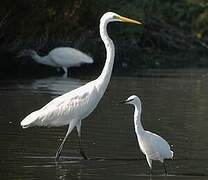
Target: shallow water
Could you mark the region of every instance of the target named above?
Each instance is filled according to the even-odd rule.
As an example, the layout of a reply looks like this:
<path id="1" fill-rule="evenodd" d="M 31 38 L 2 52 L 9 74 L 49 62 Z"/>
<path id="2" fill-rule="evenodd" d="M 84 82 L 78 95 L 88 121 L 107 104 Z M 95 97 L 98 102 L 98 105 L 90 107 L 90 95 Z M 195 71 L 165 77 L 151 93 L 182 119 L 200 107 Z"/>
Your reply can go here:
<path id="1" fill-rule="evenodd" d="M 82 160 L 79 155 L 77 133 L 73 131 L 66 143 L 59 163 L 55 163 L 54 158 L 57 149 L 66 132 L 67 127 L 54 128 L 44 128 L 36 127 L 23 130 L 19 125 L 20 121 L 31 112 L 41 107 L 55 97 L 65 92 L 69 91 L 86 83 L 89 79 L 84 80 L 71 78 L 67 79 L 53 77 L 42 79 L 28 79 L 8 80 L 0 81 L 0 97 L 1 101 L 0 110 L 0 179 L 116 179 L 149 179 L 184 179 L 199 180 L 208 179 L 208 70 L 188 70 L 174 71 L 168 70 L 166 71 L 152 71 L 144 73 L 142 77 L 135 78 L 129 77 L 113 77 L 108 88 L 106 93 L 96 109 L 88 118 L 84 120 L 82 126 L 83 146 L 90 160 Z M 133 107 L 126 105 L 120 105 L 117 103 L 126 98 L 132 94 L 137 94 L 141 98 L 143 107 L 142 122 L 145 128 L 162 136 L 171 144 L 174 152 L 174 159 L 167 161 L 168 176 L 163 176 L 163 167 L 161 163 L 157 162 L 153 162 L 153 176 L 149 177 L 149 169 L 144 157 L 139 149 L 133 127 Z"/>

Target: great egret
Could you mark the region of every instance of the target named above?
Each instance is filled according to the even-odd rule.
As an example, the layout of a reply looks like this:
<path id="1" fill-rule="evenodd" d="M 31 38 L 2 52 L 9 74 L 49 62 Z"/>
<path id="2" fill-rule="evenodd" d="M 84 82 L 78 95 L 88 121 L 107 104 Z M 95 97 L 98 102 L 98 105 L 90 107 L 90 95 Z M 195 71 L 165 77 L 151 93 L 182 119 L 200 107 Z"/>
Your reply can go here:
<path id="1" fill-rule="evenodd" d="M 103 95 L 109 83 L 112 71 L 114 61 L 115 51 L 113 41 L 109 37 L 107 33 L 107 25 L 109 22 L 113 22 L 117 21 L 122 22 L 126 22 L 138 24 L 142 24 L 140 22 L 123 17 L 115 13 L 111 12 L 107 12 L 101 17 L 100 24 L 100 35 L 105 45 L 107 54 L 106 61 L 102 72 L 98 78 L 82 86 L 54 99 L 46 105 L 40 109 L 31 113 L 27 117 L 22 120 L 21 125 L 24 129 L 33 126 L 41 126 L 56 127 L 60 126 L 69 125 L 68 130 L 56 154 L 56 160 L 58 160 L 66 140 L 71 131 L 76 127 L 80 141 L 80 153 L 84 159 L 88 159 L 85 154 L 81 147 L 81 121 L 91 113 L 96 107 Z"/>
<path id="2" fill-rule="evenodd" d="M 68 68 L 75 66 L 79 66 L 84 63 L 93 63 L 93 59 L 91 57 L 76 49 L 68 47 L 58 47 L 60 48 L 56 48 L 50 51 L 48 55 L 42 57 L 38 55 L 36 51 L 32 50 L 24 50 L 20 52 L 19 57 L 24 56 L 29 56 L 35 61 L 41 64 L 42 64 L 58 68 L 62 68 L 64 71 L 64 77 L 67 77 L 68 71 L 67 67 Z"/>
<path id="3" fill-rule="evenodd" d="M 165 174 L 167 174 L 167 171 L 165 165 L 164 159 L 172 159 L 173 157 L 173 151 L 170 150 L 170 147 L 166 140 L 165 140 L 161 137 L 158 135 L 148 131 L 144 130 L 142 125 L 141 122 L 141 113 L 142 109 L 141 106 L 141 102 L 139 98 L 135 95 L 132 95 L 126 100 L 122 102 L 122 103 L 135 105 L 134 106 L 135 109 L 134 114 L 134 124 L 135 130 L 140 148 L 143 153 L 145 154 L 148 164 L 150 168 L 150 172 L 151 174 L 152 166 L 152 160 L 158 160 L 163 163 Z"/>

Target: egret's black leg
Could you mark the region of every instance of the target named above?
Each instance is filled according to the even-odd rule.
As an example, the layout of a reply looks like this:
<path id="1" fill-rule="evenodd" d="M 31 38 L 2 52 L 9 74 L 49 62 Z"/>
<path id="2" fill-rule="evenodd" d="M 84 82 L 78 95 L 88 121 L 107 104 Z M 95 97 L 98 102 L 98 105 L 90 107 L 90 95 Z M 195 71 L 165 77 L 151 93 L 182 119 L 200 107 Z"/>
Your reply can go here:
<path id="1" fill-rule="evenodd" d="M 150 168 L 150 176 L 152 176 L 152 168 Z"/>
<path id="2" fill-rule="evenodd" d="M 150 159 L 146 154 L 146 157 L 148 164 L 150 168 L 150 177 L 152 174 L 152 159 Z"/>
<path id="3" fill-rule="evenodd" d="M 64 145 L 69 134 L 70 134 L 74 127 L 73 128 L 72 124 L 69 124 L 69 126 L 66 134 L 63 141 L 62 142 L 57 151 L 56 154 L 55 160 L 58 161 L 62 151 Z"/>
<path id="4" fill-rule="evenodd" d="M 81 136 L 79 136 L 79 144 L 80 150 L 80 154 L 86 161 L 88 159 L 83 149 L 82 149 Z"/>
<path id="5" fill-rule="evenodd" d="M 56 155 L 55 160 L 58 161 L 62 151 L 65 141 L 63 140 L 56 153 Z"/>
<path id="6" fill-rule="evenodd" d="M 167 170 L 165 165 L 165 161 L 164 160 L 163 164 L 165 175 L 167 175 Z"/>
<path id="7" fill-rule="evenodd" d="M 79 146 L 80 150 L 80 154 L 86 161 L 88 159 L 83 149 L 82 148 L 81 132 L 81 120 L 79 122 L 78 121 L 76 126 L 77 130 L 79 139 Z"/>

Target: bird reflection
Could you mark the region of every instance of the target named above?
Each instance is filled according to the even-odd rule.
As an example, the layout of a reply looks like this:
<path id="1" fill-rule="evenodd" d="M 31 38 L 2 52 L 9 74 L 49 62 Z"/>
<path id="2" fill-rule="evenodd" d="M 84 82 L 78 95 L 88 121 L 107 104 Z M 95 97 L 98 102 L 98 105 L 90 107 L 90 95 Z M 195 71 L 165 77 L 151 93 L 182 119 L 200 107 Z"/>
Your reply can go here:
<path id="1" fill-rule="evenodd" d="M 52 94 L 56 96 L 56 95 L 60 95 L 70 91 L 79 87 L 86 83 L 87 81 L 84 80 L 84 81 L 77 79 L 72 78 L 64 79 L 60 77 L 51 77 L 47 78 L 34 80 L 31 86 L 32 89 L 39 92 L 48 93 Z"/>

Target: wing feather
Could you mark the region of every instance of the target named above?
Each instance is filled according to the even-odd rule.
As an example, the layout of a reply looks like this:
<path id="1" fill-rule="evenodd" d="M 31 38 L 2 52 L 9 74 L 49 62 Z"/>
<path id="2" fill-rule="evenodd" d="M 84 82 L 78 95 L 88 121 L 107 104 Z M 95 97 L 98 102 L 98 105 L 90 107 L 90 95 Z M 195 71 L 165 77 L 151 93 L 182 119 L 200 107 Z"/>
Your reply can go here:
<path id="1" fill-rule="evenodd" d="M 141 150 L 142 150 L 144 154 L 145 154 L 150 158 L 154 160 L 158 160 L 163 161 L 163 159 L 170 158 L 172 158 L 172 153 L 173 153 L 170 149 L 170 147 L 166 140 L 165 140 L 161 137 L 156 134 L 152 133 L 148 131 L 145 131 L 145 135 L 142 136 L 139 141 Z"/>
<path id="2" fill-rule="evenodd" d="M 67 67 L 79 65 L 82 63 L 92 63 L 93 61 L 91 57 L 85 54 L 80 51 L 73 48 L 65 47 L 61 47 L 53 50 L 49 53 L 49 55 L 52 61 L 56 64 L 60 66 Z"/>
<path id="3" fill-rule="evenodd" d="M 97 90 L 92 81 L 92 82 L 88 83 L 85 85 L 69 92 L 65 94 L 54 99 L 46 105 L 40 109 L 40 114 L 38 118 L 41 126 L 62 126 L 68 124 L 71 119 L 82 119 L 88 115 L 95 108 L 97 104 L 93 102 L 95 102 L 96 97 L 98 94 Z"/>
<path id="4" fill-rule="evenodd" d="M 78 95 L 72 98 L 64 99 L 63 101 L 59 101 L 57 100 L 47 105 L 41 109 L 41 115 L 39 118 L 42 123 L 42 125 L 47 126 L 60 126 L 68 124 L 71 119 L 78 119 L 79 113 L 82 114 L 82 112 L 80 112 L 80 106 L 87 104 L 87 99 L 86 97 L 90 94 L 86 92 L 87 93 L 81 94 L 83 95 Z"/>

